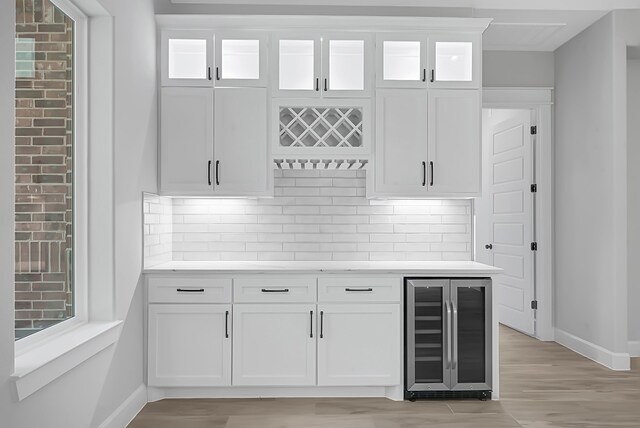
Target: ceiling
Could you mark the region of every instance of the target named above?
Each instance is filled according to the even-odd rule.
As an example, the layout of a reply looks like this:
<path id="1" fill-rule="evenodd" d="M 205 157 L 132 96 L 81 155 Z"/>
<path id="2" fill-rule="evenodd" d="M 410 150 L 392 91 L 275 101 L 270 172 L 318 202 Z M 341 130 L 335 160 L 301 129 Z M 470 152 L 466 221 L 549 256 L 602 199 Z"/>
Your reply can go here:
<path id="1" fill-rule="evenodd" d="M 485 50 L 548 51 L 553 51 L 609 12 L 616 9 L 640 9 L 640 0 L 349 0 L 347 7 L 344 0 L 156 0 L 156 13 L 162 14 L 169 13 L 261 14 L 357 15 L 392 16 L 447 16 L 492 18 L 493 22 L 485 32 L 483 42 Z"/>

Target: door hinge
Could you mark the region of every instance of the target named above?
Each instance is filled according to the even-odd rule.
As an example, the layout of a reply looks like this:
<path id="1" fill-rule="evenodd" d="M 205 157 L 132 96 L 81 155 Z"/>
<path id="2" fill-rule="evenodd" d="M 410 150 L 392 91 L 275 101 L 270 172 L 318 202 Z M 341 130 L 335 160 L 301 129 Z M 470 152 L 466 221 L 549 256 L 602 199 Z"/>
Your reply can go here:
<path id="1" fill-rule="evenodd" d="M 537 126 L 531 126 L 531 132 L 530 130 L 531 135 L 537 135 Z"/>
<path id="2" fill-rule="evenodd" d="M 537 184 L 531 184 L 531 193 L 537 193 Z"/>
<path id="3" fill-rule="evenodd" d="M 531 309 L 536 310 L 538 309 L 538 301 L 536 300 L 532 300 L 531 303 Z"/>
<path id="4" fill-rule="evenodd" d="M 538 245 L 537 247 L 537 242 L 532 242 L 531 245 L 531 251 L 537 251 L 538 247 L 537 249 Z"/>

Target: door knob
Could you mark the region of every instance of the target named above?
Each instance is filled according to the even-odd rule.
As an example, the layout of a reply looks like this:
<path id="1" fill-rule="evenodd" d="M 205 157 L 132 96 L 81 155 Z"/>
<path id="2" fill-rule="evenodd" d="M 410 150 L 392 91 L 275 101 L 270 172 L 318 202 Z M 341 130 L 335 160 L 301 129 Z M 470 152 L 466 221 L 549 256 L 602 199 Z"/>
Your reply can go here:
<path id="1" fill-rule="evenodd" d="M 485 247 L 485 249 L 491 250 L 493 247 L 493 245 L 491 244 L 486 244 Z"/>

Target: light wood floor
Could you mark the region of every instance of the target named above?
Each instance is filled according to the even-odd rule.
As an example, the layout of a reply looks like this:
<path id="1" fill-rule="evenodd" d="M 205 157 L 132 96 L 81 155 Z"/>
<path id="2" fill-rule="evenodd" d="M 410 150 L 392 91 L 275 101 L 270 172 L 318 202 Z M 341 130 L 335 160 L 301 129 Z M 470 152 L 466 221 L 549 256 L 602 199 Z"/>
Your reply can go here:
<path id="1" fill-rule="evenodd" d="M 320 427 L 350 428 L 487 427 L 640 427 L 640 359 L 634 359 L 630 372 L 616 372 L 609 370 L 554 343 L 541 342 L 501 326 L 500 348 L 501 400 L 484 402 L 473 400 L 399 402 L 383 399 L 212 399 L 164 400 L 148 404 L 128 427 L 135 428 L 314 428 Z"/>

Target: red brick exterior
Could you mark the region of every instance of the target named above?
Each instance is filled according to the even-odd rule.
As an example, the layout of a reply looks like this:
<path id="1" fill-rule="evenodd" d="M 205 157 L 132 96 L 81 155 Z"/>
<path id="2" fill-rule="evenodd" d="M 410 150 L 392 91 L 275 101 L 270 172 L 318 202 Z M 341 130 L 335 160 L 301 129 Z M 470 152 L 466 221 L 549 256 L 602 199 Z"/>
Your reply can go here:
<path id="1" fill-rule="evenodd" d="M 15 172 L 15 318 L 16 338 L 20 338 L 73 316 L 72 277 L 67 278 L 68 252 L 72 247 L 72 220 L 73 86 L 72 76 L 73 60 L 73 22 L 48 0 L 16 0 L 16 38 L 35 40 L 34 66 L 32 76 L 16 77 Z"/>

